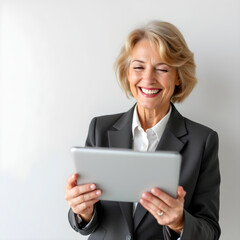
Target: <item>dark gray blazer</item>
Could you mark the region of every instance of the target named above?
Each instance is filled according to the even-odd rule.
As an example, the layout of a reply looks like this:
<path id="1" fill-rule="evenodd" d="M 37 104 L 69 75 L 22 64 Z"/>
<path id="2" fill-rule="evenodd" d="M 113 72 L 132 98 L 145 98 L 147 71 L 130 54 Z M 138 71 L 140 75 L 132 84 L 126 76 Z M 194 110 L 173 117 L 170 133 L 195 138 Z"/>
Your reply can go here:
<path id="1" fill-rule="evenodd" d="M 179 152 L 182 156 L 182 162 L 180 178 L 180 185 L 184 188 L 187 193 L 184 206 L 184 230 L 181 240 L 212 240 L 219 239 L 220 233 L 220 228 L 218 223 L 219 213 L 219 193 L 220 179 L 218 155 L 218 136 L 216 132 L 204 126 L 183 117 L 172 104 L 172 112 L 164 132 L 156 150 L 170 150 Z M 101 201 L 95 205 L 95 215 L 91 224 L 83 230 L 76 222 L 74 214 L 70 208 L 69 215 L 69 221 L 72 227 L 78 232 L 84 235 L 92 233 L 88 239 L 97 240 L 123 240 L 127 239 L 144 240 L 148 240 L 167 239 L 164 235 L 165 231 L 165 227 L 159 225 L 153 216 L 139 204 L 136 211 L 134 219 L 132 217 L 132 203 Z M 132 120 L 134 107 L 125 113 L 94 118 L 90 124 L 88 136 L 86 142 L 86 146 L 91 146 L 115 148 L 132 148 Z M 176 239 L 180 236 L 171 230 L 171 239 Z"/>

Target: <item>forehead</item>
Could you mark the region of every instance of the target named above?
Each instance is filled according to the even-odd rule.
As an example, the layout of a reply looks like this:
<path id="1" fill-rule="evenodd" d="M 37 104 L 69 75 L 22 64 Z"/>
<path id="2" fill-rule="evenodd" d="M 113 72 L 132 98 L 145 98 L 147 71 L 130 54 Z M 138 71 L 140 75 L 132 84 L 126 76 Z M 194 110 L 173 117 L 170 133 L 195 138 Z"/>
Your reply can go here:
<path id="1" fill-rule="evenodd" d="M 159 53 L 159 49 L 156 45 L 152 44 L 151 43 L 149 40 L 144 39 L 139 41 L 135 44 L 135 45 L 132 50 L 131 56 L 132 60 L 146 60 L 150 59 L 152 60 L 161 61 L 161 58 Z"/>

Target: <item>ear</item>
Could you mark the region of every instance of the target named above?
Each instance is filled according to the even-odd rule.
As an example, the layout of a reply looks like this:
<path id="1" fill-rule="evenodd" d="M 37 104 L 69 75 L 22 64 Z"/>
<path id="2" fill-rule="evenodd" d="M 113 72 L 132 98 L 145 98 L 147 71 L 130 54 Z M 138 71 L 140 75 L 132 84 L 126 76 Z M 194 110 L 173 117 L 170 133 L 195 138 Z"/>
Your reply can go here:
<path id="1" fill-rule="evenodd" d="M 175 82 L 175 86 L 179 86 L 181 84 L 181 80 L 179 76 L 178 71 L 177 73 Z"/>
<path id="2" fill-rule="evenodd" d="M 175 86 L 179 86 L 181 83 L 181 81 L 179 77 L 178 76 L 175 82 Z"/>

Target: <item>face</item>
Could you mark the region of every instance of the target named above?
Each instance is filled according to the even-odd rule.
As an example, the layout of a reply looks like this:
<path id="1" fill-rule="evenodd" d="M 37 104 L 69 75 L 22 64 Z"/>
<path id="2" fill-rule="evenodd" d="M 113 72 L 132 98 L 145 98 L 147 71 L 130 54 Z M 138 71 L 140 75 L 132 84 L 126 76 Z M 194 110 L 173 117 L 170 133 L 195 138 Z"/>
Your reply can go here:
<path id="1" fill-rule="evenodd" d="M 158 49 L 151 46 L 148 40 L 140 40 L 134 47 L 131 56 L 130 66 L 127 74 L 130 85 L 131 92 L 137 101 L 138 108 L 141 108 L 151 110 L 163 111 L 167 112 L 169 108 L 170 104 L 170 100 L 174 92 L 175 86 L 180 84 L 177 74 L 176 68 L 170 66 L 164 63 L 158 53 Z"/>

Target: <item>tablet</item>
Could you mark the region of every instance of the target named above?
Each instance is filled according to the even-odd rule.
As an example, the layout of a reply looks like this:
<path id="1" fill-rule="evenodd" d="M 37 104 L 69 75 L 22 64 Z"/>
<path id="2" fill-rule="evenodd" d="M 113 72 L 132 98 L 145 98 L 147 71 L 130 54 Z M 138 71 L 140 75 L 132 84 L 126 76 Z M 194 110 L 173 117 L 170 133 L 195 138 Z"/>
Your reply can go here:
<path id="1" fill-rule="evenodd" d="M 139 201 L 143 192 L 150 191 L 154 186 L 159 188 L 173 197 L 177 198 L 177 189 L 179 180 L 181 161 L 181 154 L 174 152 L 159 151 L 153 152 L 141 152 L 129 150 L 102 148 L 97 148 L 93 147 L 89 148 L 81 147 L 74 147 L 71 149 L 75 166 L 75 172 L 79 175 L 78 184 L 95 183 L 98 188 L 102 189 L 102 195 L 98 198 L 101 200 L 118 201 L 135 202 Z"/>

